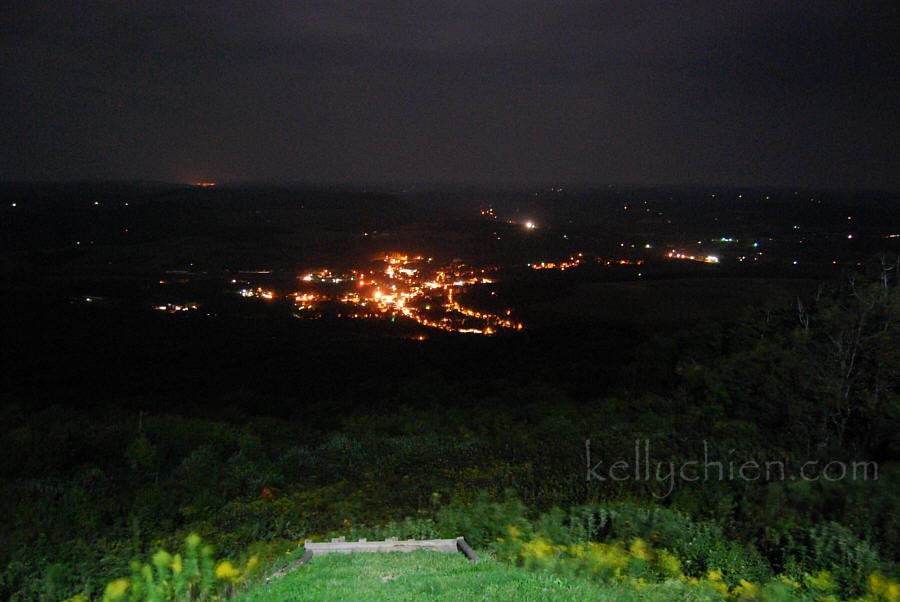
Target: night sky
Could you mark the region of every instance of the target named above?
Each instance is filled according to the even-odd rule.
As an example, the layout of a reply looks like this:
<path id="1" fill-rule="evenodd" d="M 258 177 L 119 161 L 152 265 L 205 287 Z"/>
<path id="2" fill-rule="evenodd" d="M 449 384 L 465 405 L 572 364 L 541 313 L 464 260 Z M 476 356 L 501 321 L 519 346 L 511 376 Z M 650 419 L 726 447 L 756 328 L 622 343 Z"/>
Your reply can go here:
<path id="1" fill-rule="evenodd" d="M 140 179 L 373 184 L 721 184 L 900 189 L 900 2 L 761 1 L 581 2 L 481 0 L 408 2 L 227 1 L 212 3 L 159 0 L 76 1 L 4 0 L 0 5 L 0 180 Z"/>

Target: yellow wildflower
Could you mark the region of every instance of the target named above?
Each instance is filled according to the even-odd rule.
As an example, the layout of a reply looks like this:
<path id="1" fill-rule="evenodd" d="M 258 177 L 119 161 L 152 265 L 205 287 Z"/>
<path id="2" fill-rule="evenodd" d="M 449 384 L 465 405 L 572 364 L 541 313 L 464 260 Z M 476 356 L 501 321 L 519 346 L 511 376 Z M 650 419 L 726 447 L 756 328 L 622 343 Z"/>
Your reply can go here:
<path id="1" fill-rule="evenodd" d="M 240 571 L 233 566 L 231 562 L 226 560 L 218 564 L 215 569 L 215 574 L 218 579 L 228 579 L 236 582 L 240 577 Z"/>
<path id="2" fill-rule="evenodd" d="M 649 554 L 646 543 L 639 538 L 635 538 L 632 543 L 629 549 L 630 553 L 635 557 L 641 560 L 645 561 L 649 561 Z"/>
<path id="3" fill-rule="evenodd" d="M 672 578 L 678 578 L 684 581 L 684 576 L 682 573 L 682 565 L 678 558 L 664 550 L 658 552 L 658 563 L 659 567 L 666 576 Z"/>
<path id="4" fill-rule="evenodd" d="M 523 557 L 547 558 L 553 555 L 554 549 L 550 544 L 541 537 L 538 537 L 523 546 Z"/>
<path id="5" fill-rule="evenodd" d="M 783 575 L 779 575 L 779 580 L 795 589 L 797 589 L 801 587 L 800 583 L 782 574 Z"/>
<path id="6" fill-rule="evenodd" d="M 821 571 L 814 575 L 808 575 L 805 577 L 810 588 L 819 591 L 829 591 L 834 587 L 834 583 L 829 572 L 825 571 Z"/>
<path id="7" fill-rule="evenodd" d="M 257 554 L 249 558 L 245 566 L 244 573 L 245 576 L 252 572 L 254 568 L 258 566 L 259 562 Z"/>
<path id="8" fill-rule="evenodd" d="M 755 598 L 759 591 L 759 587 L 743 579 L 741 579 L 738 586 L 733 589 L 732 593 L 737 596 L 743 598 Z"/>
<path id="9" fill-rule="evenodd" d="M 106 586 L 103 598 L 103 602 L 113 602 L 122 599 L 126 592 L 130 584 L 129 580 L 125 578 L 121 578 L 111 582 Z"/>
<path id="10" fill-rule="evenodd" d="M 872 573 L 867 580 L 867 593 L 873 598 L 880 601 L 895 602 L 900 601 L 900 584 L 889 579 L 878 573 Z"/>
<path id="11" fill-rule="evenodd" d="M 728 595 L 728 587 L 722 580 L 722 574 L 720 570 L 710 570 L 707 575 L 706 583 L 715 591 L 723 595 Z"/>
<path id="12" fill-rule="evenodd" d="M 158 567 L 164 567 L 169 566 L 172 562 L 172 557 L 169 553 L 162 549 L 160 549 L 153 555 L 152 560 L 153 564 Z"/>
<path id="13" fill-rule="evenodd" d="M 592 567 L 592 572 L 597 573 L 606 572 L 612 569 L 617 577 L 621 575 L 621 570 L 627 567 L 629 563 L 629 555 L 625 550 L 618 546 L 599 543 L 590 543 L 585 556 Z"/>

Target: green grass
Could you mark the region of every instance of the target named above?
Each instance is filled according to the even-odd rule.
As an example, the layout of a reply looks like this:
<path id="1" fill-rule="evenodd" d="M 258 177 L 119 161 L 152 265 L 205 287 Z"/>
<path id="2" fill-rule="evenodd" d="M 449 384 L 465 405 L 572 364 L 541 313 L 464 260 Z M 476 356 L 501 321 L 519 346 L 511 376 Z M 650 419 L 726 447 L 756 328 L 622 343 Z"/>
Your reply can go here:
<path id="1" fill-rule="evenodd" d="M 235 602 L 282 602 L 312 600 L 342 601 L 375 600 L 495 601 L 562 600 L 622 601 L 639 600 L 721 600 L 706 589 L 690 588 L 677 581 L 647 587 L 639 591 L 623 586 L 606 584 L 584 577 L 564 577 L 541 571 L 531 571 L 490 558 L 483 558 L 481 563 L 474 565 L 463 556 L 422 551 L 409 553 L 386 553 L 332 554 L 315 558 L 287 575 L 235 598 Z"/>

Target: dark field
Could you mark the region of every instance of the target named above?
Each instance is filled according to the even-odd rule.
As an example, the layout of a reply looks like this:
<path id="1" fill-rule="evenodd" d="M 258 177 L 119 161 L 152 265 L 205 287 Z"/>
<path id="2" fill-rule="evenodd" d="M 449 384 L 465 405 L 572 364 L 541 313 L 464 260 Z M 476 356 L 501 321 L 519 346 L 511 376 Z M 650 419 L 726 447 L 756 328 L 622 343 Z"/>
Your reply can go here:
<path id="1" fill-rule="evenodd" d="M 197 532 L 216 546 L 216 554 L 271 563 L 303 539 L 334 536 L 466 537 L 484 553 L 520 563 L 540 540 L 561 546 L 641 541 L 679 557 L 685 582 L 720 570 L 729 592 L 747 582 L 772 585 L 783 575 L 799 584 L 795 599 L 831 593 L 846 599 L 865 593 L 870 574 L 895 575 L 900 531 L 897 482 L 898 382 L 897 222 L 887 195 L 795 195 L 791 190 L 728 207 L 699 191 L 590 191 L 534 199 L 513 191 L 403 194 L 242 187 L 212 191 L 165 185 L 7 186 L 3 214 L 2 496 L 0 595 L 18 600 L 61 599 L 79 592 L 99 600 L 106 582 L 129 572 L 128 562 Z M 707 449 L 719 458 L 784 462 L 791 471 L 806 462 L 876 462 L 878 479 L 597 479 L 585 478 L 587 439 L 605 474 L 615 460 L 634 456 L 635 441 L 651 441 L 653 459 L 668 464 L 694 461 Z M 472 315 L 501 316 L 523 325 L 482 334 L 490 321 L 448 308 L 451 300 Z M 641 578 L 660 583 L 666 578 L 656 555 Z M 395 261 L 406 280 L 383 276 L 400 254 L 423 259 Z M 385 297 L 409 291 L 404 303 L 376 301 L 372 288 Z M 445 329 L 421 323 L 431 315 L 448 316 Z M 672 248 L 699 259 L 672 259 Z M 513 524 L 521 535 L 501 544 Z M 299 295 L 319 295 L 309 308 Z"/>

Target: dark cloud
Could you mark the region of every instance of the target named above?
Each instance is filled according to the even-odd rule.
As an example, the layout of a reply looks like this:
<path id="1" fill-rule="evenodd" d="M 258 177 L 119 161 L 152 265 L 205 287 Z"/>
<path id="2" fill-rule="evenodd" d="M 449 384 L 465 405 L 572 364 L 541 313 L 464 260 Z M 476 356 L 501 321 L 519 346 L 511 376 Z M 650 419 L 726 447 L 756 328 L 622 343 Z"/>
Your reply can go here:
<path id="1" fill-rule="evenodd" d="M 7 2 L 0 10 L 0 99 L 9 123 L 3 131 L 3 178 L 126 178 L 396 182 L 692 182 L 900 187 L 897 113 L 900 17 L 893 3 L 787 2 L 555 2 L 541 1 L 377 2 L 160 2 Z"/>

